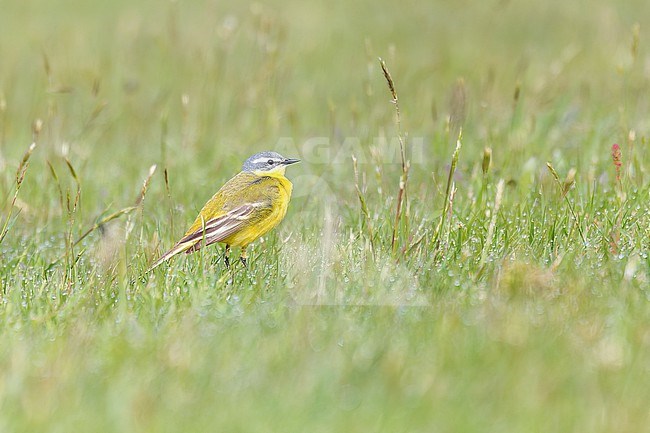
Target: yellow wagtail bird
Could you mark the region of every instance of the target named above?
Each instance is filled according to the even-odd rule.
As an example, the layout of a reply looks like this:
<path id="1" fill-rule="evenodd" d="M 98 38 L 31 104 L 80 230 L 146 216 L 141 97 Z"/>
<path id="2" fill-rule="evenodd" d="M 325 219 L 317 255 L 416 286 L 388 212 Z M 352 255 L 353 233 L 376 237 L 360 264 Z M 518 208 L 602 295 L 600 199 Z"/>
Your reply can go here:
<path id="1" fill-rule="evenodd" d="M 246 250 L 247 246 L 279 224 L 286 214 L 292 191 L 292 184 L 284 175 L 286 167 L 301 160 L 286 158 L 275 152 L 267 151 L 253 155 L 245 161 L 241 171 L 222 186 L 220 190 L 205 204 L 194 222 L 181 239 L 149 268 L 149 271 L 181 252 L 188 254 L 197 251 L 204 246 L 218 242 L 226 245 L 224 260 L 226 267 L 230 267 L 229 258 L 230 247 L 241 247 L 240 261 L 246 266 L 247 257 Z"/>

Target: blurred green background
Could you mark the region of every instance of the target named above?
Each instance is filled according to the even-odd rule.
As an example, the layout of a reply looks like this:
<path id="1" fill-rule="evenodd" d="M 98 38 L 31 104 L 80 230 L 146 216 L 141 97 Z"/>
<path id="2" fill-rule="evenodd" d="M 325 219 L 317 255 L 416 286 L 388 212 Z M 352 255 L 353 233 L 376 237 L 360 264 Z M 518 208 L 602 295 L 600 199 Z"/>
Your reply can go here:
<path id="1" fill-rule="evenodd" d="M 380 431 L 592 431 L 645 431 L 650 422 L 649 215 L 648 153 L 650 60 L 647 33 L 650 11 L 644 1 L 336 1 L 219 2 L 215 1 L 0 1 L 0 224 L 9 223 L 0 247 L 0 431 Z M 145 268 L 181 236 L 205 201 L 255 152 L 273 149 L 304 160 L 286 173 L 294 182 L 294 196 L 285 222 L 253 248 L 250 270 L 223 271 L 217 248 L 180 258 L 148 275 Z M 411 165 L 404 211 L 393 250 L 391 242 L 400 172 L 398 134 L 402 133 Z M 385 59 L 399 95 L 401 133 L 378 58 Z M 16 172 L 31 141 L 36 144 L 15 202 Z M 619 142 L 623 159 L 618 176 L 610 151 Z M 462 127 L 462 144 L 456 166 L 451 158 Z M 143 201 L 133 207 L 154 164 Z M 488 170 L 482 170 L 486 147 L 493 151 Z M 123 208 L 125 213 L 107 223 L 105 217 Z M 547 160 L 559 174 L 557 183 L 547 168 Z"/>

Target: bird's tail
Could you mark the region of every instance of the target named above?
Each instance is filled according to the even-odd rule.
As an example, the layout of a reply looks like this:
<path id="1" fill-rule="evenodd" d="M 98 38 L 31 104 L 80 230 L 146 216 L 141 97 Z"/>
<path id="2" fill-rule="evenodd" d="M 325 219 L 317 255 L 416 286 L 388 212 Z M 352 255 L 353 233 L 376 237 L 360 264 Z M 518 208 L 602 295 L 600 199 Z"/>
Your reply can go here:
<path id="1" fill-rule="evenodd" d="M 164 254 L 150 266 L 147 272 L 151 271 L 161 264 L 175 256 L 180 253 L 188 250 L 194 246 L 200 239 L 196 240 L 181 242 L 177 243 L 175 246 Z"/>

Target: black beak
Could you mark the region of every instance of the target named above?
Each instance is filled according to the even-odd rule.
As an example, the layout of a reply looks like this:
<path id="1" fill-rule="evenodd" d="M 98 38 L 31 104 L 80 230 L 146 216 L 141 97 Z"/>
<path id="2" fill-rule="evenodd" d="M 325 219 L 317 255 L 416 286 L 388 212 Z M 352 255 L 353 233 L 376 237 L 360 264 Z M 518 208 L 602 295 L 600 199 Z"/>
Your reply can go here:
<path id="1" fill-rule="evenodd" d="M 297 159 L 288 158 L 283 161 L 282 162 L 283 165 L 289 165 L 294 164 L 300 162 L 300 161 L 301 160 Z"/>

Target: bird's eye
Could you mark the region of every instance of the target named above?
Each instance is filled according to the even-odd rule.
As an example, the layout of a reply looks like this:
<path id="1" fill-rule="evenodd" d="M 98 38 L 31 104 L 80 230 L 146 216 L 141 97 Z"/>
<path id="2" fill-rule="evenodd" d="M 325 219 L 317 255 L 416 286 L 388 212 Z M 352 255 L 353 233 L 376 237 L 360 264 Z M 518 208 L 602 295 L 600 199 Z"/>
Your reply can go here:
<path id="1" fill-rule="evenodd" d="M 271 159 L 270 159 L 267 161 L 268 165 L 273 165 L 274 163 L 275 162 Z"/>

